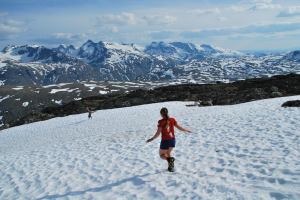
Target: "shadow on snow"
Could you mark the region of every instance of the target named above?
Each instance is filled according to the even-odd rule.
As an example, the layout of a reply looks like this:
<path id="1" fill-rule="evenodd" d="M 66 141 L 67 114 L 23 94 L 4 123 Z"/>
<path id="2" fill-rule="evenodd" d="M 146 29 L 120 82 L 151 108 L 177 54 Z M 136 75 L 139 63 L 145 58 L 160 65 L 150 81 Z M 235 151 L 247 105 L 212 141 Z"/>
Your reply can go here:
<path id="1" fill-rule="evenodd" d="M 101 192 L 103 191 L 112 189 L 112 188 L 123 184 L 128 182 L 132 182 L 135 186 L 145 184 L 146 181 L 145 181 L 140 178 L 145 177 L 150 175 L 154 175 L 159 173 L 161 172 L 157 172 L 152 174 L 148 173 L 147 174 L 134 176 L 120 180 L 110 184 L 99 187 L 91 188 L 86 190 L 78 191 L 71 191 L 64 194 L 61 194 L 47 195 L 43 197 L 37 199 L 37 200 L 50 199 L 61 198 L 69 196 L 75 196 L 82 195 L 88 192 Z"/>

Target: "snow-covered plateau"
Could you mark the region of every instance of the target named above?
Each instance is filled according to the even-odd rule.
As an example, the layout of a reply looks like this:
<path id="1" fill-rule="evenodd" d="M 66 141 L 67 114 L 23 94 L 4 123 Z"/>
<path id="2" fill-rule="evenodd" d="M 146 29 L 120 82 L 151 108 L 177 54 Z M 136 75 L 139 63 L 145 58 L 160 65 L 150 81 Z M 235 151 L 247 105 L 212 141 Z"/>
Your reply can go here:
<path id="1" fill-rule="evenodd" d="M 300 108 L 281 108 L 282 103 L 288 100 L 300 99 L 300 95 L 288 97 L 263 100 L 228 106 L 200 107 L 185 107 L 190 102 L 169 102 L 107 110 L 101 110 L 93 113 L 93 119 L 88 120 L 87 114 L 72 115 L 64 118 L 58 118 L 7 129 L 0 132 L 0 199 L 184 199 L 256 199 L 300 199 Z M 159 118 L 159 109 L 164 106 L 169 109 L 171 116 L 175 117 L 179 124 L 192 130 L 189 134 L 176 132 L 176 147 L 174 151 L 176 172 L 171 173 L 166 170 L 168 164 L 159 158 L 158 154 L 159 144 L 159 138 L 148 145 L 144 142 L 154 134 Z"/>

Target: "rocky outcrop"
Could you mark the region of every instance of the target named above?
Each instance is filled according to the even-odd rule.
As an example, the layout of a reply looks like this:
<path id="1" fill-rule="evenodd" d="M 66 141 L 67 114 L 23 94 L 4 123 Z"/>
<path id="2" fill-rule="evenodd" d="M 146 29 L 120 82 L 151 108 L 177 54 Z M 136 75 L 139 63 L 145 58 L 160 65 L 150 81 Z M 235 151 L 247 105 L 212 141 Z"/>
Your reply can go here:
<path id="1" fill-rule="evenodd" d="M 282 103 L 282 107 L 300 107 L 300 100 L 295 100 L 293 101 L 288 101 L 283 104 Z"/>
<path id="2" fill-rule="evenodd" d="M 93 110 L 108 109 L 139 105 L 153 103 L 169 101 L 211 101 L 211 104 L 216 105 L 226 105 L 242 103 L 262 99 L 271 98 L 275 97 L 271 94 L 275 91 L 275 86 L 282 96 L 300 95 L 300 75 L 292 74 L 284 76 L 276 76 L 269 78 L 251 79 L 232 83 L 208 84 L 204 85 L 192 84 L 178 85 L 155 88 L 156 89 L 145 90 L 139 89 L 128 93 L 104 95 L 85 98 L 79 101 L 74 101 L 64 105 L 56 107 L 49 107 L 43 110 L 39 113 L 33 113 L 19 120 L 11 125 L 14 126 L 52 118 L 55 117 L 59 117 L 86 112 L 86 107 L 89 107 Z"/>

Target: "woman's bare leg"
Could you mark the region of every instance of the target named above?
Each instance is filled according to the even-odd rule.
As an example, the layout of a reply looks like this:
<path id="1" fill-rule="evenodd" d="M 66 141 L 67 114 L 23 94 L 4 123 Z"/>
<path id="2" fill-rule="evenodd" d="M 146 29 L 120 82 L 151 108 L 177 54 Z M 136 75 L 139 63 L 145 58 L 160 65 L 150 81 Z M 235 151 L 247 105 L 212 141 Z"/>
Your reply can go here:
<path id="1" fill-rule="evenodd" d="M 171 157 L 171 153 L 173 149 L 173 147 L 169 147 L 169 149 L 167 151 L 167 156 L 170 157 Z"/>
<path id="2" fill-rule="evenodd" d="M 168 152 L 169 150 L 160 149 L 159 152 L 160 158 L 166 160 L 168 160 L 166 159 L 170 156 L 168 156 Z"/>

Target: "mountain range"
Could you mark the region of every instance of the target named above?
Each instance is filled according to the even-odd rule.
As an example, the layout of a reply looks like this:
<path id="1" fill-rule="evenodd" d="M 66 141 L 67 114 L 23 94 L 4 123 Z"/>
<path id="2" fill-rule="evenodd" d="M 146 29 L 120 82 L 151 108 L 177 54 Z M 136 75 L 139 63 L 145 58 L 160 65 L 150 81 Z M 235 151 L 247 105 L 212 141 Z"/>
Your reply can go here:
<path id="1" fill-rule="evenodd" d="M 70 82 L 91 81 L 100 81 L 104 80 L 115 81 L 143 81 L 188 80 L 192 82 L 207 83 L 218 81 L 224 82 L 257 77 L 271 76 L 277 74 L 300 73 L 300 51 L 294 51 L 283 54 L 271 54 L 258 56 L 253 54 L 246 54 L 236 51 L 224 49 L 205 44 L 199 45 L 190 43 L 178 42 L 154 42 L 143 47 L 133 44 L 121 44 L 101 41 L 95 42 L 88 40 L 81 46 L 77 48 L 72 45 L 60 45 L 54 49 L 36 45 L 8 46 L 3 49 L 0 54 L 0 85 L 44 85 Z"/>

